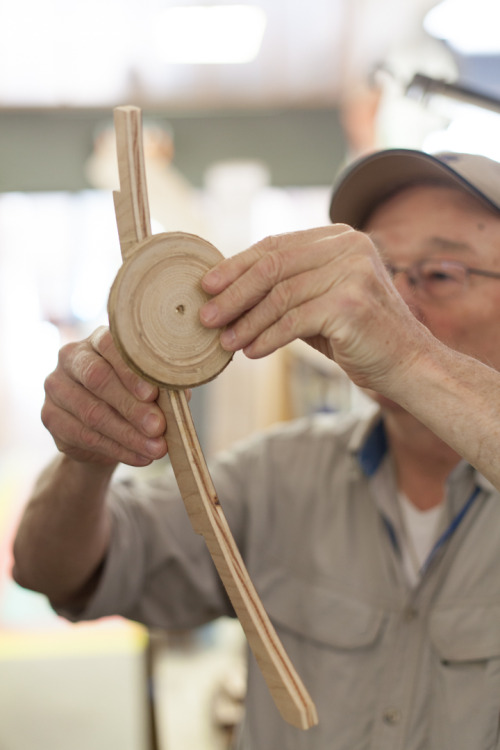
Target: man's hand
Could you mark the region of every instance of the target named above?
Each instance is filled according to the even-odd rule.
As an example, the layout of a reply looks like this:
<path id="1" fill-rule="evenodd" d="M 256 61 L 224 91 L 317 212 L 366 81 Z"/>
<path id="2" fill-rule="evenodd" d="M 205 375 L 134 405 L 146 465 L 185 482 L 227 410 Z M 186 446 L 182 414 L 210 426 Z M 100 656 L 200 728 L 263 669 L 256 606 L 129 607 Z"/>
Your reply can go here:
<path id="1" fill-rule="evenodd" d="M 269 237 L 240 254 L 221 262 L 204 277 L 203 288 L 215 297 L 203 306 L 200 312 L 201 322 L 208 327 L 229 326 L 220 339 L 224 348 L 233 351 L 240 349 L 250 358 L 262 357 L 300 337 L 338 363 L 358 385 L 385 390 L 389 379 L 397 372 L 401 376 L 410 360 L 417 354 L 415 348 L 422 347 L 430 334 L 415 318 L 393 284 L 369 236 L 344 225 L 335 225 L 317 229 Z M 409 341 L 409 332 L 414 332 L 414 341 Z"/>
<path id="2" fill-rule="evenodd" d="M 166 428 L 164 415 L 156 403 L 158 389 L 132 372 L 122 360 L 107 328 L 101 327 L 82 342 L 68 344 L 61 349 L 57 367 L 47 378 L 45 384 L 46 397 L 42 410 L 42 420 L 46 428 L 50 431 L 59 450 L 75 460 L 110 465 L 120 462 L 135 466 L 144 466 L 165 455 L 167 451 L 164 435 Z"/>

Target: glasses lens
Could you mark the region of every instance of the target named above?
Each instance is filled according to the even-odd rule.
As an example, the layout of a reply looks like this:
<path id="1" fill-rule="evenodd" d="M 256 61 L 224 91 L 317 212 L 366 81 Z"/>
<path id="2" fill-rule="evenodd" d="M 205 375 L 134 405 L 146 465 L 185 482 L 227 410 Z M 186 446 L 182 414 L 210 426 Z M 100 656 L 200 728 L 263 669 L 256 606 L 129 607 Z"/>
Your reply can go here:
<path id="1" fill-rule="evenodd" d="M 451 297 L 461 293 L 465 288 L 467 279 L 467 275 L 465 267 L 459 263 L 451 261 L 429 259 L 421 262 L 418 266 L 418 279 L 422 288 L 430 297 L 439 298 Z"/>

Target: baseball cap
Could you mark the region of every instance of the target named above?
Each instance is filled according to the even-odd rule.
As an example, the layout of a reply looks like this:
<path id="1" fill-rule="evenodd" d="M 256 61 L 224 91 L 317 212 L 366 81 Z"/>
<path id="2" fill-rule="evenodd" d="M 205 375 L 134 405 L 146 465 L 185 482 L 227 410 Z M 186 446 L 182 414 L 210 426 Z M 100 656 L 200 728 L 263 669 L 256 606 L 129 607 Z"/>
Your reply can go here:
<path id="1" fill-rule="evenodd" d="M 462 153 L 445 152 L 432 155 L 421 151 L 408 149 L 389 149 L 372 153 L 352 163 L 340 176 L 334 185 L 330 208 L 330 217 L 333 223 L 345 223 L 357 229 L 361 228 L 374 208 L 380 203 L 396 192 L 413 184 L 424 182 L 433 182 L 460 188 L 472 195 L 489 208 L 500 213 L 500 163 L 481 155 Z"/>

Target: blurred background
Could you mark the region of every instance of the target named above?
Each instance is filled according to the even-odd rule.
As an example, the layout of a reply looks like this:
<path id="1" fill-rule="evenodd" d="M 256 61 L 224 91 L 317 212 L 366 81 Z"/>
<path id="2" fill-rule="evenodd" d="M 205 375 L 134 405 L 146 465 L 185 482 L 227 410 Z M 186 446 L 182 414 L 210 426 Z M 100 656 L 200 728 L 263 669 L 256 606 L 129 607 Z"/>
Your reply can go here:
<path id="1" fill-rule="evenodd" d="M 54 615 L 42 597 L 18 588 L 10 579 L 12 533 L 37 473 L 55 449 L 39 418 L 45 376 L 55 365 L 59 346 L 106 323 L 107 293 L 121 262 L 111 194 L 118 184 L 111 110 L 119 104 L 135 104 L 143 109 L 147 179 L 154 232 L 180 230 L 200 234 L 229 256 L 267 235 L 327 224 L 330 186 L 339 170 L 359 155 L 384 146 L 469 151 L 500 158 L 500 6 L 496 0 L 307 0 L 258 0 L 246 3 L 153 0 L 0 0 L 0 481 L 0 750 L 68 749 L 175 750 L 221 750 L 227 747 L 244 698 L 244 646 L 237 622 L 220 622 L 199 632 L 166 636 L 114 618 L 94 624 L 71 626 Z M 237 356 L 220 378 L 195 392 L 191 406 L 206 456 L 254 430 L 306 413 L 368 408 L 364 400 L 332 365 L 297 344 L 257 363 Z"/>

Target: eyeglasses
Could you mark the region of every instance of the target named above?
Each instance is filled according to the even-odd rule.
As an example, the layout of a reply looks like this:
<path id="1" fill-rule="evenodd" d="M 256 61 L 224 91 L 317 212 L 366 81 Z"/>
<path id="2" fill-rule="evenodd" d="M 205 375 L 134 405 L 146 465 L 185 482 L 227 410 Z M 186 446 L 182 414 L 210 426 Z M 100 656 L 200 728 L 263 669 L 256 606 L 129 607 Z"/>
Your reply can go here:
<path id="1" fill-rule="evenodd" d="M 402 273 L 407 275 L 409 285 L 414 291 L 418 291 L 433 299 L 443 299 L 458 296 L 467 289 L 470 275 L 476 275 L 491 278 L 500 279 L 500 273 L 470 267 L 460 262 L 448 260 L 432 259 L 423 259 L 407 266 L 398 266 L 386 263 L 386 268 L 393 279 L 397 274 Z"/>

